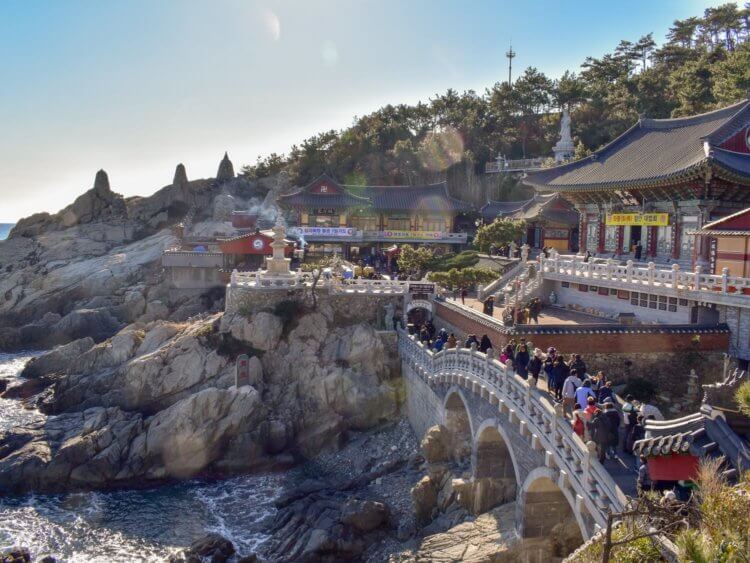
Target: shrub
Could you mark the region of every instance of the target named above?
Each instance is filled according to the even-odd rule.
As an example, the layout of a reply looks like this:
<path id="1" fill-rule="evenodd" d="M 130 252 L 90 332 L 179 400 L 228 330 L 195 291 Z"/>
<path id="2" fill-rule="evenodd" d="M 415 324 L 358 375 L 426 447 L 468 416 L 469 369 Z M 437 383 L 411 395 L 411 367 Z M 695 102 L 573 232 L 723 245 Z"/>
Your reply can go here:
<path id="1" fill-rule="evenodd" d="M 450 252 L 435 257 L 427 263 L 427 269 L 431 271 L 448 271 L 452 269 L 459 269 L 475 266 L 479 261 L 479 257 L 477 251 L 467 250 L 457 254 Z"/>
<path id="2" fill-rule="evenodd" d="M 652 382 L 643 378 L 637 377 L 627 381 L 623 394 L 625 396 L 632 394 L 637 399 L 641 401 L 650 401 L 656 394 L 657 389 L 655 384 Z"/>
<path id="3" fill-rule="evenodd" d="M 744 383 L 740 386 L 736 392 L 735 397 L 740 409 L 746 416 L 750 416 L 750 381 Z"/>

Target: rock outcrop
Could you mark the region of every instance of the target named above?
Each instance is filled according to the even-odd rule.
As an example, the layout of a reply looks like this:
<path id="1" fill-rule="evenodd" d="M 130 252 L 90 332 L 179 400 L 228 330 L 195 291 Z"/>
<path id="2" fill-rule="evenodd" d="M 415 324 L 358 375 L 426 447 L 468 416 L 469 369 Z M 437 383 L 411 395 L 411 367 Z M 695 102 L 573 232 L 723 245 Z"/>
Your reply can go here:
<path id="1" fill-rule="evenodd" d="M 369 325 L 332 326 L 332 311 L 305 312 L 295 321 L 286 321 L 264 310 L 248 317 L 217 314 L 191 323 L 153 322 L 147 325 L 132 324 L 98 345 L 86 338 L 56 349 L 28 365 L 38 386 L 52 385 L 41 398 L 43 411 L 52 414 L 42 423 L 0 434 L 0 491 L 40 490 L 49 491 L 82 488 L 104 488 L 190 478 L 202 474 L 222 474 L 290 464 L 296 458 L 313 455 L 326 446 L 339 444 L 348 430 L 368 428 L 397 416 L 399 406 L 393 378 L 399 375 L 383 340 Z M 240 352 L 251 354 L 251 384 L 235 388 L 234 357 Z M 378 517 L 379 506 L 364 505 L 351 516 L 351 527 L 369 528 Z"/>
<path id="2" fill-rule="evenodd" d="M 216 179 L 217 183 L 222 183 L 227 182 L 235 178 L 234 168 L 232 163 L 229 159 L 227 151 L 224 156 L 220 162 L 217 172 Z"/>

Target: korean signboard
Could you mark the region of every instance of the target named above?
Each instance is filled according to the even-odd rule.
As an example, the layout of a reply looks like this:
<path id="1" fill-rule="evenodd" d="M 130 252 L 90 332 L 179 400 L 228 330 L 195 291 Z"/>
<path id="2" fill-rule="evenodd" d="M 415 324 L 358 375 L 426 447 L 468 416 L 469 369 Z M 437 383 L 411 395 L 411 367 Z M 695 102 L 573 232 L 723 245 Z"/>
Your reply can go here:
<path id="1" fill-rule="evenodd" d="M 606 226 L 669 226 L 669 213 L 608 213 L 606 216 Z"/>
<path id="2" fill-rule="evenodd" d="M 297 227 L 295 228 L 290 228 L 288 232 L 292 235 L 317 236 L 340 237 L 347 237 L 355 235 L 355 229 L 346 227 Z"/>
<path id="3" fill-rule="evenodd" d="M 393 231 L 387 230 L 380 233 L 381 236 L 385 238 L 402 239 L 439 239 L 443 237 L 443 233 L 440 231 Z"/>

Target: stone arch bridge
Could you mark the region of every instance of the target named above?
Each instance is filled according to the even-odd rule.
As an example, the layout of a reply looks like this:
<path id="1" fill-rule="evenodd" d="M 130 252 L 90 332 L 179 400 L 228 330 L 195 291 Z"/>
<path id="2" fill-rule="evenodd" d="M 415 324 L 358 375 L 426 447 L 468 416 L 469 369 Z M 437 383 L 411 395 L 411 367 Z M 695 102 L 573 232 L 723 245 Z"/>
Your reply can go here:
<path id="1" fill-rule="evenodd" d="M 485 510 L 503 502 L 516 499 L 518 532 L 521 538 L 538 538 L 547 536 L 556 524 L 575 521 L 584 541 L 606 525 L 607 511 L 617 512 L 623 510 L 627 498 L 597 458 L 594 448 L 587 445 L 575 434 L 559 408 L 555 408 L 545 393 L 533 387 L 489 355 L 471 349 L 457 348 L 434 353 L 403 331 L 399 331 L 399 348 L 407 391 L 407 407 L 410 423 L 418 435 L 423 436 L 431 426 L 442 424 L 447 428 L 457 448 L 471 455 L 472 482 Z"/>

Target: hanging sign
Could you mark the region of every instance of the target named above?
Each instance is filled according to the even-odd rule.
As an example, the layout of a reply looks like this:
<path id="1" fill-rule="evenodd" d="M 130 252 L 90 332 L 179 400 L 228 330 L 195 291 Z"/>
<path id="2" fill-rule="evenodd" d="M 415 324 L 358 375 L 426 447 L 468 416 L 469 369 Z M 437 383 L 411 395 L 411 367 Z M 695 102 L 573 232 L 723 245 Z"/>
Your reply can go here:
<path id="1" fill-rule="evenodd" d="M 669 226 L 669 213 L 607 213 L 605 225 L 609 226 Z"/>
<path id="2" fill-rule="evenodd" d="M 355 229 L 347 227 L 293 227 L 288 230 L 290 235 L 298 236 L 302 235 L 307 236 L 347 237 L 355 235 Z"/>
<path id="3" fill-rule="evenodd" d="M 387 230 L 379 233 L 380 236 L 384 238 L 405 239 L 439 239 L 443 237 L 443 233 L 440 231 L 393 231 Z"/>

